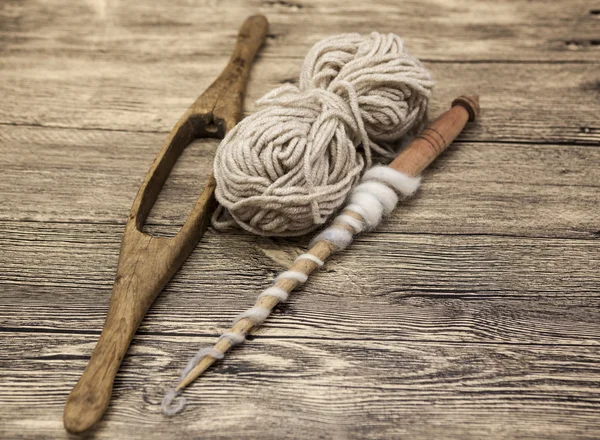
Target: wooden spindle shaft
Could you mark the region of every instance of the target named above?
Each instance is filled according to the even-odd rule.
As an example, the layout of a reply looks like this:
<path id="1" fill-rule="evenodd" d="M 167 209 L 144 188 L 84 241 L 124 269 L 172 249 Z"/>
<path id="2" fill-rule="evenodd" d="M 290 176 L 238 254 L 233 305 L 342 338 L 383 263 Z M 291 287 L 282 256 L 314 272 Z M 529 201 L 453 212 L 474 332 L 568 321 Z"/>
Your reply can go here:
<path id="1" fill-rule="evenodd" d="M 475 120 L 481 114 L 477 96 L 461 96 L 453 101 L 451 109 L 444 113 L 433 122 L 420 134 L 391 162 L 389 166 L 410 176 L 417 176 L 443 152 L 464 128 L 467 122 Z M 190 384 L 213 364 L 217 359 L 207 355 L 184 377 L 176 387 L 176 391 L 180 391 Z M 318 241 L 308 252 L 322 261 L 326 261 L 335 251 L 333 245 L 326 241 Z M 308 276 L 319 266 L 311 260 L 303 259 L 294 263 L 290 270 L 302 273 Z M 250 332 L 255 326 L 254 322 L 247 317 L 237 322 L 229 331 L 244 336 Z M 279 303 L 279 299 L 269 296 L 265 296 L 258 300 L 255 305 L 271 310 Z M 275 285 L 289 293 L 300 284 L 297 280 L 283 279 L 278 281 Z M 234 346 L 228 339 L 224 338 L 215 343 L 214 348 L 225 353 Z M 343 213 L 356 217 L 354 212 L 347 210 Z M 339 227 L 350 228 L 340 223 Z"/>

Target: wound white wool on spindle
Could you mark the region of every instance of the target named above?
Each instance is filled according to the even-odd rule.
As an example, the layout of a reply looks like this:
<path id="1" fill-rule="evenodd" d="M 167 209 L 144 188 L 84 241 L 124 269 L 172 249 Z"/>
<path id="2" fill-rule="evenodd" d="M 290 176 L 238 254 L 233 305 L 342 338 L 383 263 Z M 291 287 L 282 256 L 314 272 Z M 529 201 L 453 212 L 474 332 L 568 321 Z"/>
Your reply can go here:
<path id="1" fill-rule="evenodd" d="M 228 339 L 232 345 L 238 345 L 244 342 L 245 338 L 245 335 L 239 333 L 229 332 L 225 332 L 219 337 L 218 341 L 222 340 L 223 339 Z"/>
<path id="2" fill-rule="evenodd" d="M 252 323 L 258 324 L 262 323 L 270 314 L 270 310 L 264 307 L 259 306 L 255 306 L 245 311 L 240 314 L 234 319 L 233 324 L 234 325 L 239 321 L 244 318 L 248 318 L 254 322 Z"/>
<path id="3" fill-rule="evenodd" d="M 282 289 L 278 287 L 270 287 L 265 290 L 259 295 L 258 299 L 260 299 L 266 296 L 277 298 L 280 301 L 286 301 L 288 297 L 289 293 L 283 289 Z"/>
<path id="4" fill-rule="evenodd" d="M 421 177 L 412 177 L 398 171 L 388 166 L 378 165 L 369 169 L 362 177 L 362 182 L 375 181 L 380 181 L 392 188 L 398 193 L 405 197 L 408 197 L 414 194 L 420 185 Z"/>
<path id="5" fill-rule="evenodd" d="M 360 183 L 353 191 L 350 199 L 351 203 L 345 207 L 344 211 L 350 211 L 357 215 L 362 221 L 343 213 L 335 218 L 333 225 L 324 230 L 311 241 L 311 247 L 316 243 L 323 240 L 332 244 L 336 251 L 344 249 L 352 242 L 354 236 L 347 229 L 339 227 L 339 223 L 351 226 L 357 234 L 366 228 L 371 229 L 378 225 L 383 215 L 387 215 L 391 213 L 399 201 L 397 193 L 406 198 L 415 193 L 420 184 L 420 177 L 411 177 L 388 166 L 375 166 L 366 172 Z"/>
<path id="6" fill-rule="evenodd" d="M 177 414 L 185 408 L 186 404 L 186 399 L 180 396 L 176 389 L 170 388 L 162 400 L 161 405 L 162 410 L 165 415 L 170 416 Z M 221 359 L 225 356 L 222 352 L 212 347 L 204 347 L 197 352 L 188 362 L 185 368 L 180 372 L 180 380 L 186 377 L 189 372 L 206 356 L 210 356 L 216 359 Z"/>
<path id="7" fill-rule="evenodd" d="M 313 247 L 317 243 L 321 241 L 325 241 L 329 242 L 334 246 L 336 251 L 340 251 L 344 249 L 352 242 L 353 238 L 353 234 L 345 229 L 329 227 L 320 233 L 310 241 L 309 247 Z"/>
<path id="8" fill-rule="evenodd" d="M 343 223 L 349 226 L 354 230 L 354 234 L 361 232 L 365 229 L 366 225 L 363 221 L 356 219 L 356 218 L 346 214 L 342 214 L 335 217 L 335 222 Z"/>
<path id="9" fill-rule="evenodd" d="M 164 414 L 169 416 L 174 415 L 183 410 L 186 404 L 185 398 L 181 397 L 176 400 L 178 393 L 173 389 L 169 389 L 162 402 L 162 410 Z M 191 370 L 206 356 L 211 356 L 216 359 L 222 359 L 224 354 L 213 347 L 206 347 L 199 350 L 194 357 L 190 359 L 180 375 L 180 381 L 184 379 Z M 260 325 L 269 315 L 272 310 L 257 305 L 243 312 L 236 317 L 233 322 L 233 326 L 242 319 L 248 318 L 252 321 L 254 325 Z M 276 298 L 280 301 L 286 301 L 290 293 L 276 286 L 272 286 L 264 290 L 261 294 L 258 299 L 267 296 Z M 285 271 L 276 278 L 275 282 L 280 279 L 293 279 L 303 284 L 308 278 L 304 273 L 293 271 Z M 219 337 L 219 341 L 226 338 L 234 345 L 241 344 L 245 339 L 245 335 L 239 333 L 229 332 L 225 332 Z M 317 264 L 324 264 L 321 260 L 313 256 Z M 304 254 L 299 257 L 312 259 L 306 256 L 312 254 Z"/>
<path id="10" fill-rule="evenodd" d="M 355 188 L 353 194 L 353 198 L 359 194 L 366 194 L 369 196 L 376 197 L 383 207 L 383 211 L 385 215 L 390 214 L 398 203 L 398 197 L 395 191 L 384 183 L 377 181 L 364 181 Z"/>
<path id="11" fill-rule="evenodd" d="M 210 356 L 216 359 L 221 359 L 225 356 L 222 352 L 218 350 L 213 347 L 204 347 L 197 352 L 188 362 L 185 368 L 181 371 L 180 378 L 182 379 L 206 356 Z"/>
<path id="12" fill-rule="evenodd" d="M 311 261 L 315 263 L 320 267 L 324 266 L 324 262 L 320 259 L 314 255 L 309 253 L 304 253 L 297 257 L 294 261 L 294 263 L 295 263 L 301 260 L 306 259 Z"/>
<path id="13" fill-rule="evenodd" d="M 368 230 L 372 229 L 379 224 L 384 213 L 384 207 L 378 198 L 373 194 L 365 192 L 353 192 L 350 201 L 352 202 L 345 209 L 355 212 L 363 217 L 367 224 L 367 228 Z"/>
<path id="14" fill-rule="evenodd" d="M 221 142 L 215 156 L 214 173 L 217 184 L 215 195 L 220 204 L 212 219 L 215 229 L 224 229 L 236 224 L 255 234 L 271 236 L 292 236 L 305 234 L 322 224 L 342 206 L 366 167 L 370 167 L 373 155 L 393 158 L 397 141 L 421 128 L 424 123 L 433 83 L 430 73 L 416 58 L 407 53 L 398 35 L 374 33 L 367 36 L 358 34 L 343 34 L 324 39 L 312 48 L 304 61 L 298 86 L 287 84 L 270 92 L 257 102 L 261 109 L 240 122 Z"/>
<path id="15" fill-rule="evenodd" d="M 307 281 L 307 275 L 303 273 L 296 271 L 289 270 L 281 273 L 275 278 L 275 282 L 276 282 L 283 279 L 290 279 L 298 281 L 299 283 L 303 283 Z"/>

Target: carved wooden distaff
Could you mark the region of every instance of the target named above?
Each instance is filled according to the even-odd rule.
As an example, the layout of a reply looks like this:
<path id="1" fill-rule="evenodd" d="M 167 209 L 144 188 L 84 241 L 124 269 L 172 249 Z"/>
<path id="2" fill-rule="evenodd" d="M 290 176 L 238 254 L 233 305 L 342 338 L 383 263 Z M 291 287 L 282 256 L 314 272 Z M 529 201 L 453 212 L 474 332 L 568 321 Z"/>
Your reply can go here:
<path id="1" fill-rule="evenodd" d="M 477 96 L 462 96 L 454 100 L 451 108 L 432 123 L 420 134 L 389 164 L 390 168 L 404 174 L 407 178 L 416 177 L 441 154 L 463 129 L 468 121 L 473 121 L 479 116 L 480 110 Z M 296 260 L 287 273 L 292 272 L 298 280 L 291 277 L 278 278 L 273 285 L 274 296 L 266 291 L 260 296 L 252 310 L 264 311 L 265 316 L 295 288 L 304 282 L 305 278 L 338 249 L 334 242 L 321 238 L 322 234 L 315 238 L 315 243 L 303 258 Z M 243 341 L 246 334 L 259 325 L 267 316 L 254 317 L 242 314 L 229 331 L 224 334 L 214 346 L 202 352 L 198 364 L 188 366 L 175 390 L 168 393 L 162 406 L 167 408 L 175 398 L 175 392 L 179 392 L 204 372 L 218 359 L 233 346 Z M 345 230 L 350 238 L 358 232 L 347 223 L 339 222 L 335 219 L 332 227 Z M 348 206 L 342 214 L 362 223 L 367 221 Z"/>
<path id="2" fill-rule="evenodd" d="M 214 198 L 215 180 L 210 176 L 197 202 L 180 231 L 171 239 L 150 236 L 142 232 L 143 225 L 176 161 L 186 146 L 194 139 L 204 137 L 222 138 L 241 119 L 244 93 L 252 61 L 267 35 L 268 23 L 263 15 L 248 17 L 240 29 L 235 48 L 228 64 L 219 77 L 192 105 L 174 127 L 151 167 L 135 199 L 126 225 L 121 247 L 119 262 L 108 313 L 103 331 L 83 375 L 67 399 L 64 412 L 64 426 L 69 432 L 78 433 L 87 430 L 102 417 L 109 403 L 114 379 L 122 360 L 139 325 L 154 300 L 196 246 L 207 227 L 216 203 Z"/>

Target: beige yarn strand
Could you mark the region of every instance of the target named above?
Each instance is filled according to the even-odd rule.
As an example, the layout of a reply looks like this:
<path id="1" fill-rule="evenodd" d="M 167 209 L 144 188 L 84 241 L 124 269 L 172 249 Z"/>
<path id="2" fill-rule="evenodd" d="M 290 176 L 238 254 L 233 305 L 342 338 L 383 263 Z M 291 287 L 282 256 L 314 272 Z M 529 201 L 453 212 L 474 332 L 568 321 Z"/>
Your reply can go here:
<path id="1" fill-rule="evenodd" d="M 424 123 L 433 82 L 430 74 L 417 59 L 406 52 L 402 40 L 396 35 L 374 33 L 368 36 L 357 34 L 342 34 L 322 40 L 311 49 L 304 62 L 298 87 L 288 84 L 271 91 L 257 102 L 262 108 L 236 126 L 219 145 L 215 159 L 214 172 L 217 183 L 216 196 L 221 206 L 212 219 L 213 227 L 221 230 L 236 224 L 255 234 L 273 236 L 293 236 L 306 234 L 326 222 L 343 204 L 365 168 L 370 167 L 374 156 L 392 157 L 396 154 L 392 145 L 407 134 L 420 129 Z"/>

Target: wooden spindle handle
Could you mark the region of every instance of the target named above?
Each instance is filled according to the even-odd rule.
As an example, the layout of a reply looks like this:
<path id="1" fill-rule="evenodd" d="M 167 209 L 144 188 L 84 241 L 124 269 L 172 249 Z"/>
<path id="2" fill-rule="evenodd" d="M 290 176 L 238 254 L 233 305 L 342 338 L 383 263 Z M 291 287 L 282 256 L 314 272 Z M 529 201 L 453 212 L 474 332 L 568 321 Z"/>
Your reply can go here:
<path id="1" fill-rule="evenodd" d="M 480 113 L 480 109 L 478 96 L 460 96 L 453 101 L 451 109 L 440 116 L 419 134 L 389 165 L 391 167 L 410 176 L 417 176 L 433 162 L 453 141 L 463 129 L 467 122 L 476 120 Z"/>

